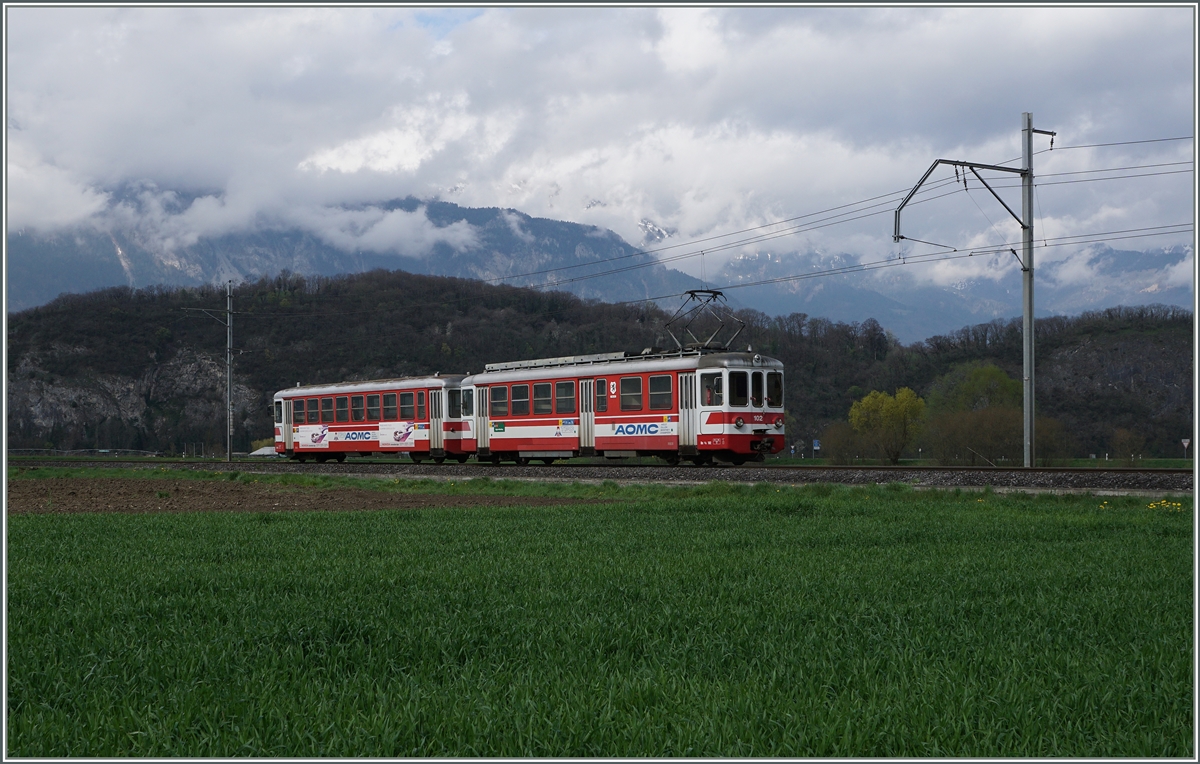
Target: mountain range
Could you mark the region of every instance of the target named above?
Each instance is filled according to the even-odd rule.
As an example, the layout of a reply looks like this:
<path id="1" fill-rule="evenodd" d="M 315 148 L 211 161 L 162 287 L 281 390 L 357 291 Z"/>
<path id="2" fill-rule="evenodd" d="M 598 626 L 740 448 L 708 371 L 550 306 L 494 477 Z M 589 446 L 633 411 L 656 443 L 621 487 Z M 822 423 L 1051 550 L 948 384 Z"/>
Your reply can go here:
<path id="1" fill-rule="evenodd" d="M 941 287 L 919 277 L 924 266 L 911 264 L 869 272 L 829 272 L 856 266 L 860 259 L 850 254 L 808 251 L 760 252 L 734 257 L 705 281 L 661 264 L 653 254 L 629 243 L 610 230 L 564 221 L 532 217 L 516 210 L 463 207 L 449 202 L 409 197 L 376 204 L 339 208 L 336 212 L 352 222 L 335 231 L 314 225 L 274 223 L 246 232 L 194 237 L 165 237 L 134 224 L 112 223 L 44 233 L 20 230 L 7 232 L 7 310 L 12 313 L 44 304 L 62 293 L 82 293 L 109 286 L 195 285 L 233 280 L 237 282 L 285 272 L 316 276 L 366 272 L 378 268 L 550 288 L 604 302 L 653 300 L 670 311 L 679 305 L 679 295 L 690 289 L 721 287 L 733 308 L 752 308 L 774 316 L 800 313 L 849 323 L 874 318 L 902 342 L 912 342 L 972 324 L 1020 315 L 1021 284 L 1015 272 L 1000 279 L 981 277 Z M 1123 252 L 1097 244 L 1069 263 L 1076 268 L 1084 262 L 1090 277 L 1072 279 L 1061 261 L 1039 269 L 1035 295 L 1038 316 L 1079 313 L 1113 306 L 1157 303 L 1191 306 L 1193 289 L 1179 284 L 1179 268 L 1192 269 L 1192 247 Z M 388 241 L 344 231 L 362 217 L 419 222 L 424 228 L 396 228 Z M 643 220 L 644 246 L 663 244 L 679 234 Z M 419 257 L 407 253 L 406 241 L 426 237 Z"/>

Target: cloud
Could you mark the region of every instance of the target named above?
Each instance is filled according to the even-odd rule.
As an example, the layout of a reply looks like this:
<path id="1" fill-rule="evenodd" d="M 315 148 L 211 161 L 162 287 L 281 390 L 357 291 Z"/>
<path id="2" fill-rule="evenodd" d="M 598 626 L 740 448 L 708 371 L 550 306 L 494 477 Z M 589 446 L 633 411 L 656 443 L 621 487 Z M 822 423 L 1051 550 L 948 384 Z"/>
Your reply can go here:
<path id="1" fill-rule="evenodd" d="M 338 146 L 320 151 L 300 162 L 299 170 L 323 172 L 331 170 L 352 174 L 364 169 L 379 172 L 414 172 L 430 157 L 479 128 L 481 120 L 467 113 L 468 100 L 464 93 L 443 100 L 438 93 L 429 97 L 427 106 L 394 107 L 392 117 L 397 126 L 344 142 Z"/>
<path id="2" fill-rule="evenodd" d="M 414 257 L 427 256 L 437 244 L 444 243 L 459 251 L 478 245 L 478 238 L 474 229 L 464 220 L 442 227 L 436 227 L 427 217 L 423 206 L 412 212 L 401 210 L 384 210 L 376 206 L 359 210 L 351 210 L 326 208 L 311 210 L 305 216 L 296 218 L 295 223 L 313 232 L 328 243 L 347 251 L 365 251 Z"/>
<path id="3" fill-rule="evenodd" d="M 1193 252 L 1190 247 L 1187 256 L 1182 258 L 1175 264 L 1163 269 L 1162 274 L 1162 284 L 1163 288 L 1180 287 L 1188 287 L 1194 289 L 1196 268 Z"/>
<path id="4" fill-rule="evenodd" d="M 503 207 L 612 229 L 631 242 L 642 241 L 645 223 L 676 232 L 670 243 L 719 236 L 782 219 L 810 215 L 912 186 L 936 157 L 996 162 L 1017 157 L 1020 113 L 1032 110 L 1037 126 L 1058 131 L 1055 151 L 1037 155 L 1039 230 L 1049 237 L 1192 221 L 1194 174 L 1076 183 L 1095 176 L 1055 174 L 1192 159 L 1191 141 L 1070 150 L 1066 146 L 1191 135 L 1195 94 L 1192 8 L 1085 7 L 875 8 L 490 8 L 486 9 L 175 7 L 16 7 L 8 9 L 9 224 L 54 228 L 92 219 L 99 225 L 135 225 L 166 247 L 221 233 L 307 218 L 326 240 L 373 251 L 426 251 L 433 241 L 469 247 L 469 231 L 437 230 L 421 218 L 377 209 L 386 198 L 444 196 L 467 206 Z M 912 237 L 956 247 L 997 244 L 1014 236 L 1007 213 L 984 191 L 977 189 L 911 207 L 903 222 Z M 853 221 L 811 226 L 792 237 L 706 256 L 710 272 L 725 258 L 750 250 L 845 252 L 864 260 L 895 254 L 888 209 Z M 927 283 L 1009 278 L 1013 264 L 1000 257 L 909 269 Z M 1079 248 L 1058 247 L 1039 255 L 1047 265 L 1082 256 Z M 1149 238 L 1138 245 L 1163 246 L 1191 239 L 1187 233 L 1172 240 Z M 671 263 L 698 274 L 699 257 Z M 999 189 L 1015 210 L 1020 191 Z"/>
<path id="5" fill-rule="evenodd" d="M 7 174 L 7 219 L 10 229 L 33 229 L 50 230 L 83 222 L 104 208 L 108 200 L 108 195 L 88 185 L 70 171 L 48 163 L 22 142 L 10 138 L 6 168 Z"/>
<path id="6" fill-rule="evenodd" d="M 507 211 L 503 211 L 500 216 L 508 226 L 510 230 L 517 238 L 526 243 L 533 243 L 536 238 L 522 227 L 520 218 L 517 214 Z"/>
<path id="7" fill-rule="evenodd" d="M 725 62 L 727 55 L 717 15 L 710 9 L 700 8 L 671 8 L 658 10 L 657 16 L 665 31 L 653 47 L 669 72 L 691 72 L 715 67 Z"/>

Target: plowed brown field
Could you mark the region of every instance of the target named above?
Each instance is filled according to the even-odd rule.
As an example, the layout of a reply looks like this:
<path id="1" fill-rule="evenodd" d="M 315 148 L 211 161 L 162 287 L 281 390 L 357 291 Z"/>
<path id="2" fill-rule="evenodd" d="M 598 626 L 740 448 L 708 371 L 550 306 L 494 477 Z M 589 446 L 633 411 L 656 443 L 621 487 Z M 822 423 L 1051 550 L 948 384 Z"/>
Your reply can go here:
<path id="1" fill-rule="evenodd" d="M 230 481 L 87 478 L 16 479 L 8 481 L 7 508 L 8 513 L 61 513 L 112 512 L 135 513 L 227 511 L 236 512 L 307 511 L 344 511 L 423 508 L 428 507 L 484 507 L 556 505 L 597 502 L 590 500 L 557 498 L 386 493 L 362 489 L 322 489 L 250 484 Z"/>

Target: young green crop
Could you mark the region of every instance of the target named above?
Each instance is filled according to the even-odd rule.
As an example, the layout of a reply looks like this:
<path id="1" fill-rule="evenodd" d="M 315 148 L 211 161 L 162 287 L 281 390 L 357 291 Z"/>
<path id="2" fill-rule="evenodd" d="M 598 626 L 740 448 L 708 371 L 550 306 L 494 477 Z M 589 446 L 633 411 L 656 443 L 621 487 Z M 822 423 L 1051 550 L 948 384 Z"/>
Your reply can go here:
<path id="1" fill-rule="evenodd" d="M 902 485 L 866 488 L 711 485 L 692 488 L 593 486 L 322 480 L 382 490 L 476 492 L 615 498 L 617 503 L 552 507 L 328 513 L 24 516 L 9 517 L 9 755 L 15 756 L 901 756 L 1192 756 L 1192 500 L 919 492 Z"/>

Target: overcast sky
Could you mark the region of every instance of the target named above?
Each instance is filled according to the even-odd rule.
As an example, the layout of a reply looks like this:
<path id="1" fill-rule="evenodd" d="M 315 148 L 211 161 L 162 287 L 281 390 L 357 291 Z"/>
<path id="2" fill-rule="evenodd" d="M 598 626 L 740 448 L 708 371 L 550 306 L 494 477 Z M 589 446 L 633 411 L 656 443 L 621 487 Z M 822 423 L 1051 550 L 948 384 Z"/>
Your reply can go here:
<path id="1" fill-rule="evenodd" d="M 336 244 L 418 255 L 440 237 L 466 244 L 469 230 L 434 231 L 421 215 L 385 214 L 360 205 L 410 195 L 602 226 L 639 245 L 650 222 L 680 242 L 808 214 L 911 187 L 937 157 L 994 163 L 1019 157 L 1020 113 L 1032 111 L 1036 128 L 1057 131 L 1055 150 L 1036 157 L 1038 238 L 1194 222 L 1194 177 L 1192 140 L 1080 149 L 1066 147 L 1193 135 L 1195 107 L 1194 8 L 440 8 L 6 8 L 8 228 L 47 231 L 75 225 L 138 225 L 168 249 L 210 235 L 262 226 L 303 225 Z M 910 237 L 958 247 L 987 246 L 1018 236 L 1008 213 L 976 185 L 974 190 L 920 205 L 903 222 Z M 760 250 L 847 252 L 866 259 L 894 253 L 891 212 L 758 245 Z M 1099 182 L 1048 184 L 1097 176 L 1060 173 L 1153 164 L 1163 167 L 1110 174 L 1176 173 Z M 942 283 L 972 275 L 978 261 L 928 266 L 925 276 Z M 1191 242 L 1192 232 L 1112 243 L 1141 250 Z M 1070 258 L 1075 248 L 1046 249 L 1046 262 Z M 700 263 L 691 258 L 672 265 L 696 274 Z M 1019 212 L 1019 191 L 1009 189 L 1005 199 Z"/>

